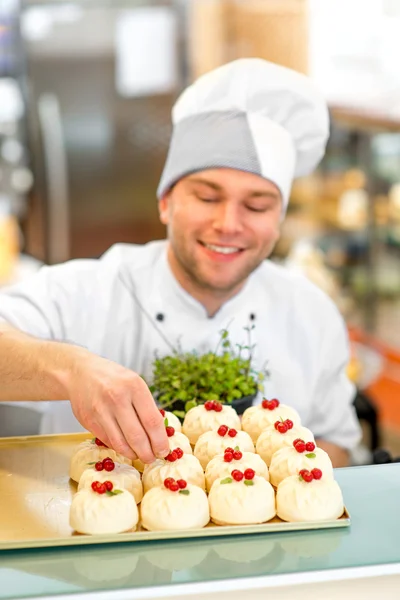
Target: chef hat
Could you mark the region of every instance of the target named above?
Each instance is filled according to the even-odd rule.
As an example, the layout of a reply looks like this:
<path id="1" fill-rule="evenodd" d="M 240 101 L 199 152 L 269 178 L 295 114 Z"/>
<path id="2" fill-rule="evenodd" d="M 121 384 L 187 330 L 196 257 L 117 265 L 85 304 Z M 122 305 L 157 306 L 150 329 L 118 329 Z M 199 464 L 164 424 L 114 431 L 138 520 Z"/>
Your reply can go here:
<path id="1" fill-rule="evenodd" d="M 293 178 L 311 173 L 323 156 L 329 133 L 329 118 L 326 103 L 307 77 L 290 69 L 256 58 L 249 58 L 233 61 L 202 76 L 184 91 L 178 99 L 172 111 L 173 132 L 168 155 L 157 193 L 159 199 L 181 178 L 197 171 L 215 168 L 231 168 L 253 173 L 273 182 L 281 192 L 285 210 L 287 206 Z"/>

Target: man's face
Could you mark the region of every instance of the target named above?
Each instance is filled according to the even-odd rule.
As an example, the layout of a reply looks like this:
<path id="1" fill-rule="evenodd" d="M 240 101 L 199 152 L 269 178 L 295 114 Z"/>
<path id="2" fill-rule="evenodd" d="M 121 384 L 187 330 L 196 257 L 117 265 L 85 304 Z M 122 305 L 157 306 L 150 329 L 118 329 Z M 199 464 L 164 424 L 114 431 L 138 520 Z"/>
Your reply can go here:
<path id="1" fill-rule="evenodd" d="M 237 170 L 221 168 L 207 170 L 190 175 L 180 180 L 169 193 L 164 196 L 160 202 L 160 219 L 167 226 L 170 245 L 170 256 L 175 272 L 193 285 L 209 291 L 223 295 L 239 289 L 251 272 L 259 266 L 262 261 L 270 255 L 279 237 L 279 227 L 282 208 L 281 198 L 278 188 L 272 183 L 256 175 Z"/>

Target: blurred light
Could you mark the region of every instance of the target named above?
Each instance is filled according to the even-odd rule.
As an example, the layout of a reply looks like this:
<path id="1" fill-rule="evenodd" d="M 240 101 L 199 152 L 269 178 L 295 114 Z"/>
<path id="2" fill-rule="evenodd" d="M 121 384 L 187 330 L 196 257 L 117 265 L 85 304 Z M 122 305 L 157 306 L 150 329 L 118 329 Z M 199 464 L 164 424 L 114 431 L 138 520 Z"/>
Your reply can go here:
<path id="1" fill-rule="evenodd" d="M 48 9 L 40 7 L 35 7 L 27 10 L 22 14 L 21 21 L 21 30 L 24 37 L 29 41 L 39 41 L 46 38 L 51 32 L 53 28 L 53 19 Z"/>
<path id="2" fill-rule="evenodd" d="M 24 111 L 22 97 L 17 83 L 14 79 L 8 78 L 0 78 L 0 96 L 1 100 L 0 105 L 0 122 L 9 122 L 17 120 L 22 117 Z"/>
<path id="3" fill-rule="evenodd" d="M 23 157 L 24 151 L 23 147 L 19 141 L 15 139 L 6 139 L 3 143 L 1 147 L 1 155 L 3 160 L 11 164 L 16 164 L 21 161 L 22 157 Z"/>
<path id="4" fill-rule="evenodd" d="M 11 175 L 11 185 L 13 189 L 17 192 L 21 194 L 25 194 L 29 191 L 33 184 L 33 176 L 30 170 L 24 167 L 16 168 Z"/>
<path id="5" fill-rule="evenodd" d="M 19 7 L 19 0 L 1 0 L 0 13 L 0 15 L 8 15 L 15 14 L 17 11 Z"/>
<path id="6" fill-rule="evenodd" d="M 23 12 L 21 20 L 21 26 L 24 37 L 29 41 L 35 42 L 45 39 L 52 33 L 55 25 L 62 23 L 74 23 L 81 19 L 84 13 L 82 8 L 74 4 L 65 3 L 58 6 L 42 6 L 29 8 Z"/>

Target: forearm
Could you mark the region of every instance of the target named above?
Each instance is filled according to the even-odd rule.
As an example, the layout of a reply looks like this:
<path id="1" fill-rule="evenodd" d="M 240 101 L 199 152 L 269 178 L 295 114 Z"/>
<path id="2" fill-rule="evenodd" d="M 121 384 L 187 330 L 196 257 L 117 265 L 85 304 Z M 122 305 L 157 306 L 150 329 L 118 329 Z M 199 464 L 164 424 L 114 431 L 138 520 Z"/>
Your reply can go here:
<path id="1" fill-rule="evenodd" d="M 345 449 L 337 445 L 327 441 L 320 439 L 316 440 L 317 446 L 327 452 L 332 462 L 334 468 L 345 467 L 349 466 L 350 462 L 350 457 L 349 452 Z"/>
<path id="2" fill-rule="evenodd" d="M 67 379 L 67 374 L 72 372 L 80 357 L 88 354 L 86 350 L 67 344 L 36 339 L 6 325 L 0 323 L 0 401 L 41 400 L 63 400 L 68 399 L 68 393 L 64 383 Z"/>

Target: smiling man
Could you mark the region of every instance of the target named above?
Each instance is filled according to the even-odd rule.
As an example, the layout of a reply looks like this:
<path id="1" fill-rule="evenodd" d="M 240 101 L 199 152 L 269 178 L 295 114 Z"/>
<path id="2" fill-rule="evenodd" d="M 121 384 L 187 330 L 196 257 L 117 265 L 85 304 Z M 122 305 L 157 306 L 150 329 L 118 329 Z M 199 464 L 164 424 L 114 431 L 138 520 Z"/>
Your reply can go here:
<path id="1" fill-rule="evenodd" d="M 294 178 L 311 172 L 322 158 L 330 129 L 326 104 L 305 76 L 259 59 L 243 59 L 224 66 L 200 78 L 181 95 L 173 110 L 173 136 L 158 191 L 160 218 L 167 227 L 167 239 L 142 246 L 115 245 L 99 260 L 77 260 L 53 267 L 44 267 L 36 277 L 0 294 L 0 400 L 61 400 L 48 403 L 42 432 L 67 432 L 86 428 L 118 452 L 150 462 L 157 456 L 164 456 L 169 450 L 162 419 L 147 387 L 138 374 L 150 375 L 155 354 L 168 354 L 178 342 L 184 351 L 214 349 L 222 329 L 228 326 L 233 343 L 244 343 L 248 322 L 254 323 L 254 368 L 260 371 L 267 362 L 269 374 L 264 393 L 298 409 L 304 425 L 312 430 L 320 446 L 328 451 L 335 466 L 347 465 L 350 451 L 359 441 L 360 430 L 352 404 L 355 391 L 346 376 L 348 353 L 345 327 L 333 303 L 311 283 L 267 261 L 278 239 Z"/>

